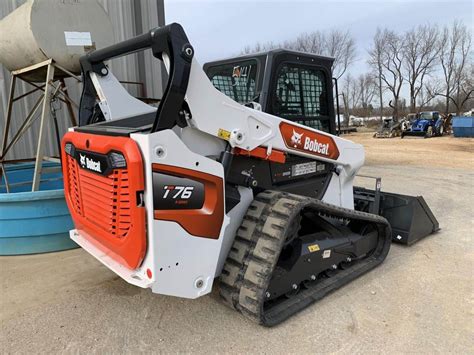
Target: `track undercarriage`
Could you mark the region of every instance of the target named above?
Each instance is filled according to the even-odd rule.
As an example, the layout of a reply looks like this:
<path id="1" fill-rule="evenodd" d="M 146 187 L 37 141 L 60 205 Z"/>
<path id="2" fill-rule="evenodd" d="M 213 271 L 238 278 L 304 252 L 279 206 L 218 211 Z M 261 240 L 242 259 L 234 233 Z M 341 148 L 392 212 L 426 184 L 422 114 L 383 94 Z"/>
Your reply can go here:
<path id="1" fill-rule="evenodd" d="M 220 292 L 227 304 L 258 323 L 268 326 L 277 324 L 333 291 L 380 264 L 385 258 L 389 250 L 391 241 L 391 233 L 389 224 L 383 217 L 342 208 L 307 197 L 274 191 L 266 191 L 259 194 L 253 202 L 237 233 L 236 238 L 221 275 Z"/>

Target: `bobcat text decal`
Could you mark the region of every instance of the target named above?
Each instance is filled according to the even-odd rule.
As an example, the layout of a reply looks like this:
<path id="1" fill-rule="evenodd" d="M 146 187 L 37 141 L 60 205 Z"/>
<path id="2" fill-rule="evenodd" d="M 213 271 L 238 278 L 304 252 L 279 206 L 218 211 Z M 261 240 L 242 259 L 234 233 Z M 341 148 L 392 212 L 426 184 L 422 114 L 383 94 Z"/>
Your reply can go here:
<path id="1" fill-rule="evenodd" d="M 332 138 L 332 137 L 315 132 L 311 130 L 289 124 L 283 121 L 280 125 L 280 130 L 286 146 L 291 149 L 336 160 L 339 156 L 339 152 L 337 146 Z"/>
<path id="2" fill-rule="evenodd" d="M 95 161 L 86 156 L 82 154 L 80 154 L 80 161 L 81 167 L 90 170 L 100 173 L 102 172 L 101 170 L 101 166 L 100 161 Z"/>

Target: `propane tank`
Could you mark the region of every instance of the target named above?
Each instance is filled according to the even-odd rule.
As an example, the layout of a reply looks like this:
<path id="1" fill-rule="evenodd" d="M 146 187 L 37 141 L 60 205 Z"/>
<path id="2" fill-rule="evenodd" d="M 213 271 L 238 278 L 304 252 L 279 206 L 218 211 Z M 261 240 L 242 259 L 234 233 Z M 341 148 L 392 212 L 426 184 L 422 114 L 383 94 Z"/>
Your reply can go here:
<path id="1" fill-rule="evenodd" d="M 80 74 L 79 58 L 89 51 L 107 46 L 114 43 L 112 24 L 107 14 L 101 5 L 95 0 L 29 0 L 0 21 L 0 62 L 10 71 L 18 70 L 44 61 L 52 58 L 57 64 L 75 74 Z M 44 74 L 31 72 L 22 78 L 33 81 L 44 81 Z M 57 70 L 56 74 L 60 76 L 61 72 Z"/>

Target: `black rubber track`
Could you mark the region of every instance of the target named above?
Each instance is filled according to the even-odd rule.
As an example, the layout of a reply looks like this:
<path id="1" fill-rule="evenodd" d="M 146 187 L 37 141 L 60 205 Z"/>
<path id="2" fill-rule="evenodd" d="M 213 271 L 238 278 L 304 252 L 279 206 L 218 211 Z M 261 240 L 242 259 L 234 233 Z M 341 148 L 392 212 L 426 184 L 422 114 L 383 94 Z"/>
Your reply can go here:
<path id="1" fill-rule="evenodd" d="M 312 198 L 276 191 L 265 191 L 256 196 L 251 204 L 236 235 L 233 245 L 224 266 L 220 279 L 220 293 L 225 303 L 232 308 L 239 311 L 247 317 L 260 324 L 273 327 L 333 291 L 348 283 L 383 262 L 389 250 L 391 242 L 391 233 L 390 226 L 385 218 L 371 214 L 339 207 Z M 317 283 L 314 287 L 303 290 L 286 301 L 268 310 L 264 309 L 265 295 L 284 243 L 292 220 L 297 217 L 303 208 L 313 210 L 321 215 L 349 220 L 357 220 L 369 223 L 376 226 L 379 235 L 378 244 L 372 254 L 349 268 L 339 272 L 334 276 Z"/>

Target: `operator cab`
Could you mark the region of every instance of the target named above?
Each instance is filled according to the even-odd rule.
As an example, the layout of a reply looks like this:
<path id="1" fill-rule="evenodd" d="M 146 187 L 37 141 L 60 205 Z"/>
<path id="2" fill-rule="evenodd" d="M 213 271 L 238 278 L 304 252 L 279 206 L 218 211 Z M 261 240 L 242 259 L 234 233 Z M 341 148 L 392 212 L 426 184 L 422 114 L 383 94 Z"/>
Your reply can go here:
<path id="1" fill-rule="evenodd" d="M 390 128 L 390 126 L 391 126 L 393 122 L 393 118 L 387 118 L 383 120 L 383 128 Z"/>
<path id="2" fill-rule="evenodd" d="M 223 93 L 239 103 L 285 119 L 336 135 L 335 117 L 333 101 L 332 80 L 331 71 L 334 59 L 317 55 L 280 49 L 270 50 L 270 51 L 247 55 L 206 63 L 203 68 L 213 85 Z"/>

